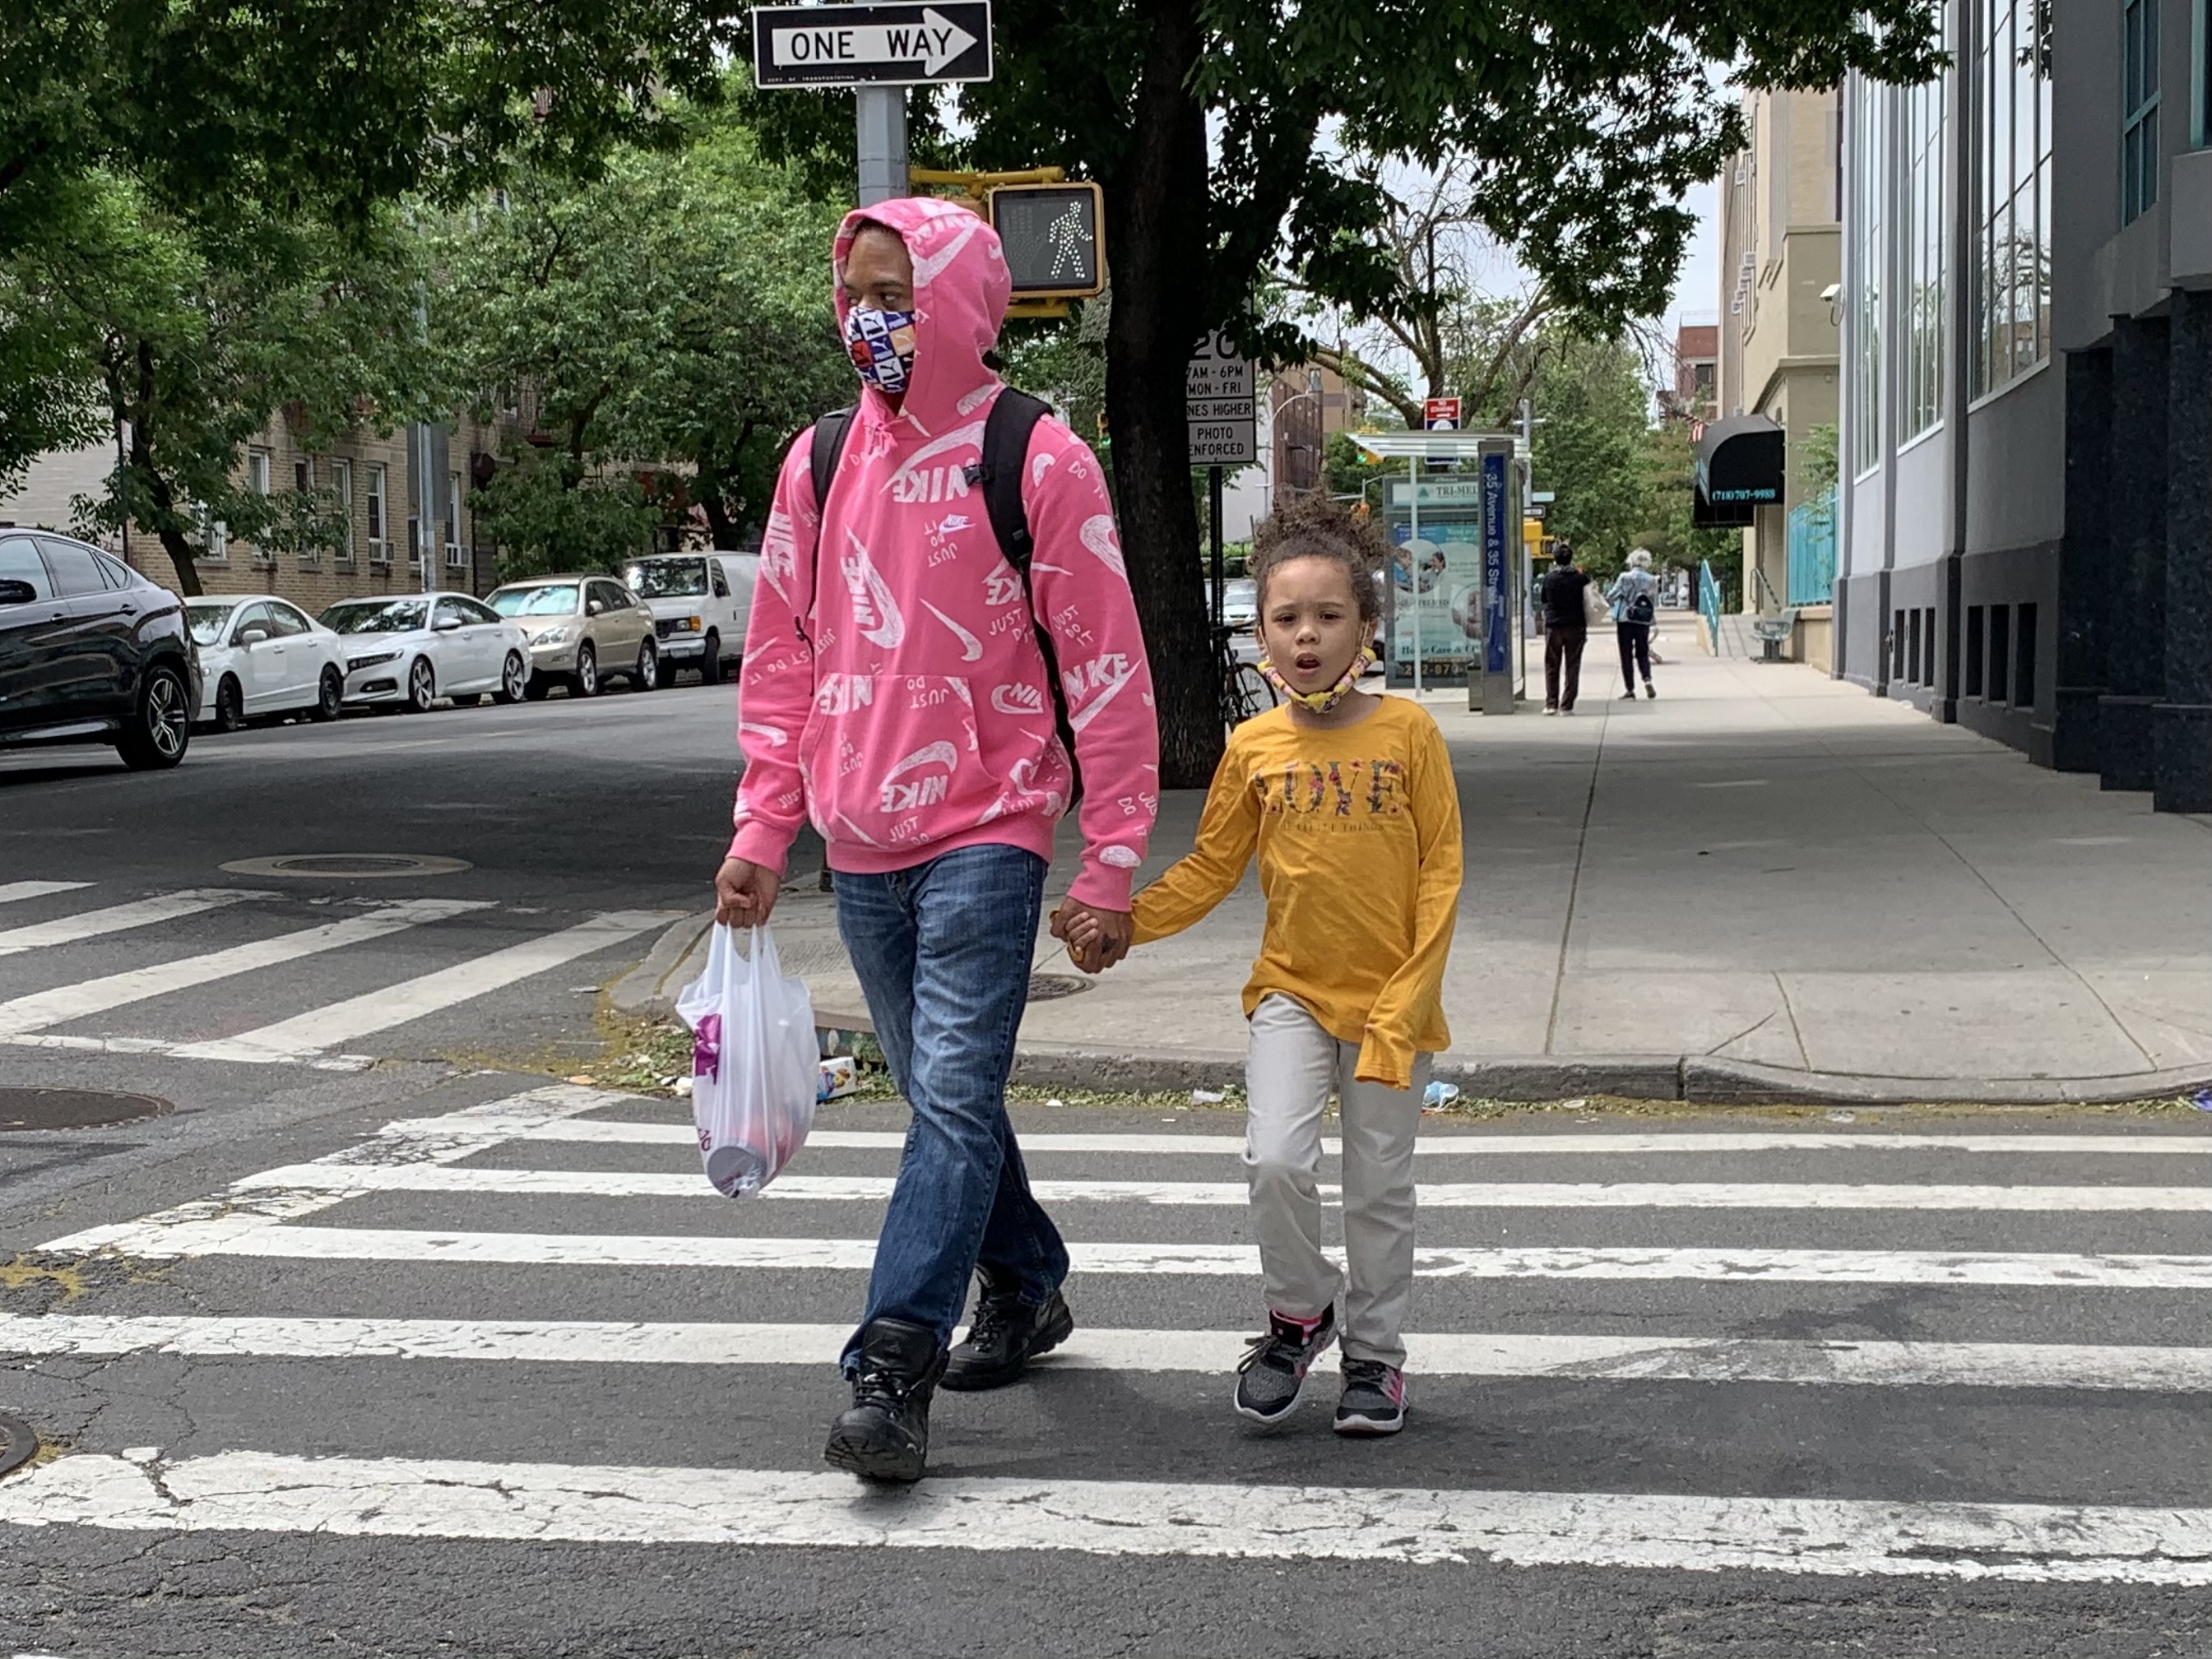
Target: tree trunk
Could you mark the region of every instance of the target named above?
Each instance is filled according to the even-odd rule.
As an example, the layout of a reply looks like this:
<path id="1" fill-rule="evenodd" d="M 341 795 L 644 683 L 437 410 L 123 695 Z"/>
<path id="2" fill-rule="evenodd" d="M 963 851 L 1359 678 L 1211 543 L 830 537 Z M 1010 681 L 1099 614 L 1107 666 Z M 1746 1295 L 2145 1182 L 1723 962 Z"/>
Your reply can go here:
<path id="1" fill-rule="evenodd" d="M 143 422 L 133 422 L 131 456 L 131 470 L 138 474 L 156 510 L 157 536 L 174 569 L 176 592 L 185 599 L 200 597 L 204 589 L 198 573 L 196 554 L 186 535 L 178 527 L 175 494 L 155 461 Z"/>
<path id="2" fill-rule="evenodd" d="M 1106 398 L 1126 561 L 1155 680 L 1163 787 L 1202 787 L 1209 782 L 1224 745 L 1218 670 L 1210 634 L 1188 454 L 1184 398 L 1185 367 L 1206 325 L 1207 168 L 1202 110 L 1189 85 L 1204 40 L 1193 0 L 1154 0 L 1152 38 L 1137 95 L 1133 149 L 1105 188 L 1108 240 L 1113 263 L 1113 303 L 1108 332 Z"/>

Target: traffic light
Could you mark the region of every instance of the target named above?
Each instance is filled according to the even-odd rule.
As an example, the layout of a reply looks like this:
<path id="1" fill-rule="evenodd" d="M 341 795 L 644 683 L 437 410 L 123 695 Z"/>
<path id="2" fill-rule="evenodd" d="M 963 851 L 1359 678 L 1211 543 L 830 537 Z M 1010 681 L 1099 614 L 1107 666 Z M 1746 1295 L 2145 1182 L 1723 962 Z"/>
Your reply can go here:
<path id="1" fill-rule="evenodd" d="M 1095 182 L 1001 185 L 990 190 L 988 216 L 1001 241 L 1012 283 L 1014 301 L 1087 298 L 1099 295 L 1107 283 L 1103 230 L 1103 192 Z"/>

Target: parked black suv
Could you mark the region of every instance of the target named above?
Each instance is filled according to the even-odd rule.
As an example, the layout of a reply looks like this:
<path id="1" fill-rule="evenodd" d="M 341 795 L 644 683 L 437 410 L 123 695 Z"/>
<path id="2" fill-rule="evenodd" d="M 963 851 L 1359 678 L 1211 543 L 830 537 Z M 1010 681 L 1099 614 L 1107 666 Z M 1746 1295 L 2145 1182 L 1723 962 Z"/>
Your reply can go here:
<path id="1" fill-rule="evenodd" d="M 201 689 L 197 656 L 178 597 L 94 547 L 50 533 L 0 528 L 0 747 L 37 743 L 101 742 L 114 745 L 126 764 L 137 769 L 172 768 L 183 759 Z"/>

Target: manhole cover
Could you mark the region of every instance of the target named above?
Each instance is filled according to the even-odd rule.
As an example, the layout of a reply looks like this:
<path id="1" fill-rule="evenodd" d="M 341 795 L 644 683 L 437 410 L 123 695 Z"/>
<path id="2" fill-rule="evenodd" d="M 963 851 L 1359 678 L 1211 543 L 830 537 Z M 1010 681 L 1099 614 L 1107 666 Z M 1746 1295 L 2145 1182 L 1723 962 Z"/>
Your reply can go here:
<path id="1" fill-rule="evenodd" d="M 30 1460 L 38 1449 L 37 1437 L 29 1425 L 18 1419 L 0 1414 L 0 1475 L 3 1475 Z"/>
<path id="2" fill-rule="evenodd" d="M 219 866 L 227 872 L 262 877 L 310 877 L 356 878 L 444 875 L 465 872 L 473 867 L 468 861 L 448 857 L 384 854 L 325 854 L 285 855 L 233 860 Z"/>
<path id="3" fill-rule="evenodd" d="M 147 1095 L 59 1088 L 0 1087 L 0 1132 L 98 1127 L 132 1122 L 168 1115 L 175 1109 L 170 1102 Z"/>
<path id="4" fill-rule="evenodd" d="M 1031 1002 L 1060 999 L 1085 992 L 1091 988 L 1088 980 L 1058 975 L 1036 974 L 1030 978 L 1028 997 Z"/>

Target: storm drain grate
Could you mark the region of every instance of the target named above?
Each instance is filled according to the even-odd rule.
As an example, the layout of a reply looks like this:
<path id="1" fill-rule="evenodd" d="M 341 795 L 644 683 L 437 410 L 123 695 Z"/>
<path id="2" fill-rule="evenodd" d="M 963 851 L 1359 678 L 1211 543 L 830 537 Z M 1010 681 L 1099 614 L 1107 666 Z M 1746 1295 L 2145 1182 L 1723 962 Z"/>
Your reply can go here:
<path id="1" fill-rule="evenodd" d="M 1058 975 L 1036 974 L 1030 978 L 1028 997 L 1031 1002 L 1060 999 L 1086 992 L 1092 987 L 1088 980 Z"/>
<path id="2" fill-rule="evenodd" d="M 171 1114 L 175 1108 L 169 1101 L 142 1094 L 45 1087 L 0 1087 L 0 1132 L 100 1127 L 143 1121 Z"/>
<path id="3" fill-rule="evenodd" d="M 219 866 L 229 873 L 264 877 L 331 877 L 355 878 L 446 875 L 465 872 L 473 867 L 467 860 L 442 856 L 358 853 L 283 855 L 233 860 Z"/>

